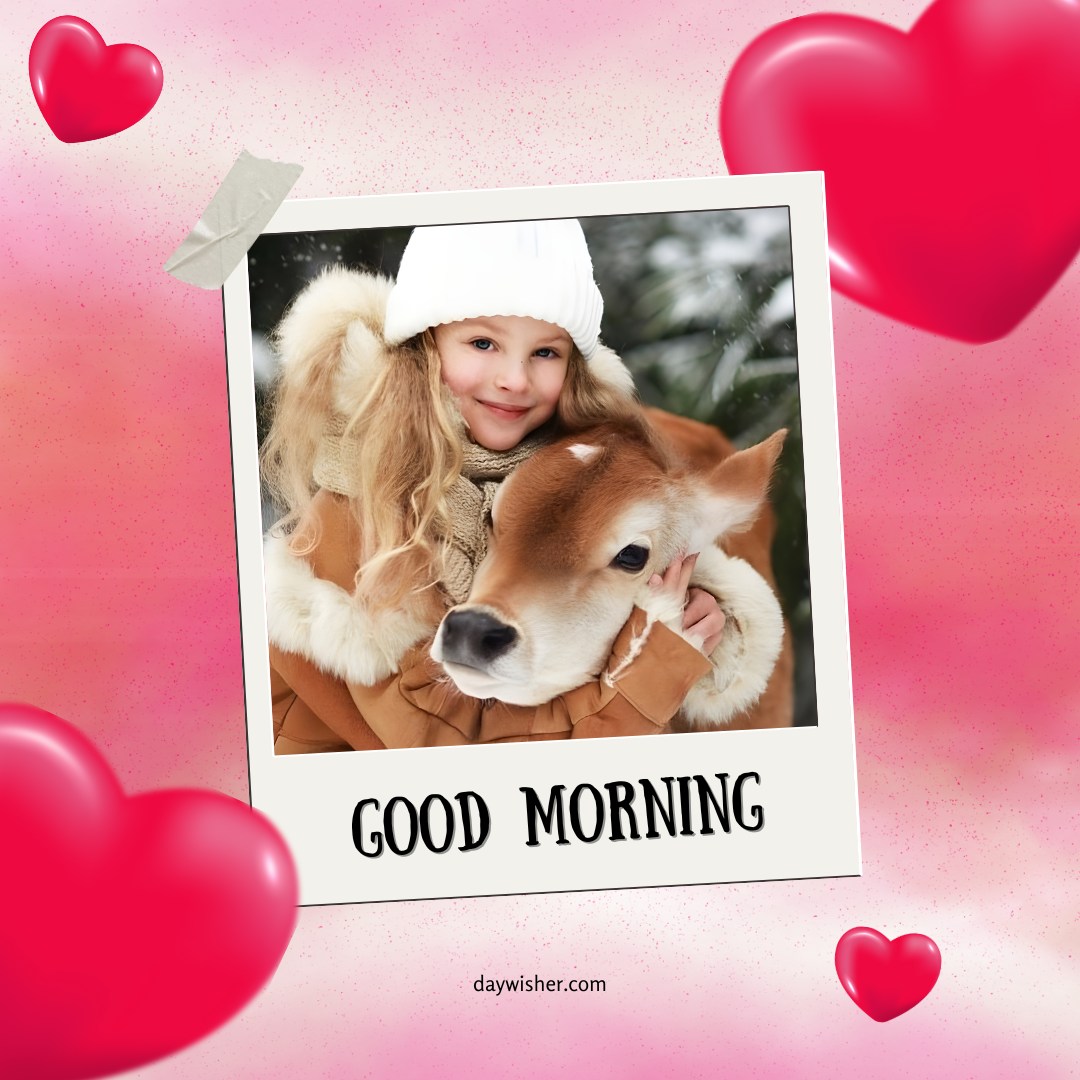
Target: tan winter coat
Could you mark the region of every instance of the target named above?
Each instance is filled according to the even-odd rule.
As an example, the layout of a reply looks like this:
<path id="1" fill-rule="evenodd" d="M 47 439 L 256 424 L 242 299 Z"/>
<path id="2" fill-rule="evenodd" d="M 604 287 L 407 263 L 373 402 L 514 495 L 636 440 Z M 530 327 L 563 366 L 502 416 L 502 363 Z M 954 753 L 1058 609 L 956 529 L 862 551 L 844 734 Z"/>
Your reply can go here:
<path id="1" fill-rule="evenodd" d="M 302 530 L 314 525 L 319 541 L 314 550 L 298 556 L 284 537 L 269 535 L 264 550 L 275 753 L 287 753 L 445 745 L 657 733 L 664 730 L 693 684 L 711 670 L 708 659 L 666 626 L 654 624 L 641 650 L 612 687 L 599 678 L 537 708 L 464 697 L 428 655 L 428 646 L 450 601 L 439 590 L 429 590 L 400 610 L 372 617 L 354 591 L 359 536 L 345 497 L 324 486 L 315 497 Z M 318 279 L 302 293 L 282 324 L 279 336 L 283 362 L 302 374 L 329 355 L 335 356 L 334 403 L 341 416 L 353 413 L 387 356 L 380 334 L 388 282 L 368 275 L 339 270 Z M 602 347 L 590 362 L 593 371 L 623 392 L 632 394 L 632 378 L 614 353 Z M 617 667 L 645 623 L 645 614 L 636 608 L 614 645 L 609 667 Z"/>

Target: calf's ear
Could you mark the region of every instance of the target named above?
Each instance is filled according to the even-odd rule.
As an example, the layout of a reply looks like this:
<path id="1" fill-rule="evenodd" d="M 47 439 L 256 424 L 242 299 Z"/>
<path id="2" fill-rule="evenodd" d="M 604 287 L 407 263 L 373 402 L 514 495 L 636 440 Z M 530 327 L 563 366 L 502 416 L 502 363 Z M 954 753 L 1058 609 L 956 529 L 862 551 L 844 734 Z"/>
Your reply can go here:
<path id="1" fill-rule="evenodd" d="M 787 433 L 787 429 L 782 429 L 763 441 L 727 457 L 711 470 L 704 482 L 705 513 L 702 524 L 710 543 L 726 534 L 748 529 L 757 517 L 766 498 L 770 481 Z"/>

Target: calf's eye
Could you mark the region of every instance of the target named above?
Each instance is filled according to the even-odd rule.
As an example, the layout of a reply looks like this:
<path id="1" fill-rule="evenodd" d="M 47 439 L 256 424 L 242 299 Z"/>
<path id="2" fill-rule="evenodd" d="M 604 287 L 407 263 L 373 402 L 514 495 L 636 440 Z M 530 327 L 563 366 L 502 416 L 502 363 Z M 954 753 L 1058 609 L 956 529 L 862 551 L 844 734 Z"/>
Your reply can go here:
<path id="1" fill-rule="evenodd" d="M 631 572 L 637 572 L 644 568 L 649 556 L 649 551 L 646 547 L 632 543 L 620 550 L 613 559 L 611 565 L 617 568 Z"/>

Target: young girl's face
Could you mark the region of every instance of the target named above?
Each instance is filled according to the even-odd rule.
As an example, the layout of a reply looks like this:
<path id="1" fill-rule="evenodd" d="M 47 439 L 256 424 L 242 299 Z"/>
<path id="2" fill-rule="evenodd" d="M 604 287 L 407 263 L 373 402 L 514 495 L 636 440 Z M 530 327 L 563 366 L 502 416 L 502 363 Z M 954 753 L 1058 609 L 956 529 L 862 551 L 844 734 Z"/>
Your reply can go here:
<path id="1" fill-rule="evenodd" d="M 523 316 L 495 316 L 459 321 L 434 327 L 434 336 L 440 359 L 442 379 L 455 396 L 472 440 L 494 451 L 510 449 L 554 415 L 566 375 L 573 342 L 567 333 L 557 325 Z"/>

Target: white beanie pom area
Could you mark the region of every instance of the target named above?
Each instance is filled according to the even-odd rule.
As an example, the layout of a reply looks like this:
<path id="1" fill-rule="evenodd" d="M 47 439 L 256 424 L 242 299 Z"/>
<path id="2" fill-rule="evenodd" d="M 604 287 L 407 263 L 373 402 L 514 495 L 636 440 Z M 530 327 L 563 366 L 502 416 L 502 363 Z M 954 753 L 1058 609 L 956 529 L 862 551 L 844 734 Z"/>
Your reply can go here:
<path id="1" fill-rule="evenodd" d="M 587 360 L 596 352 L 604 302 L 593 278 L 592 263 L 580 223 L 573 219 L 540 220 L 417 227 L 413 232 L 402 258 L 396 282 L 388 298 L 384 333 L 387 343 L 394 346 L 429 328 L 466 319 L 499 316 L 527 316 L 562 327 Z"/>

